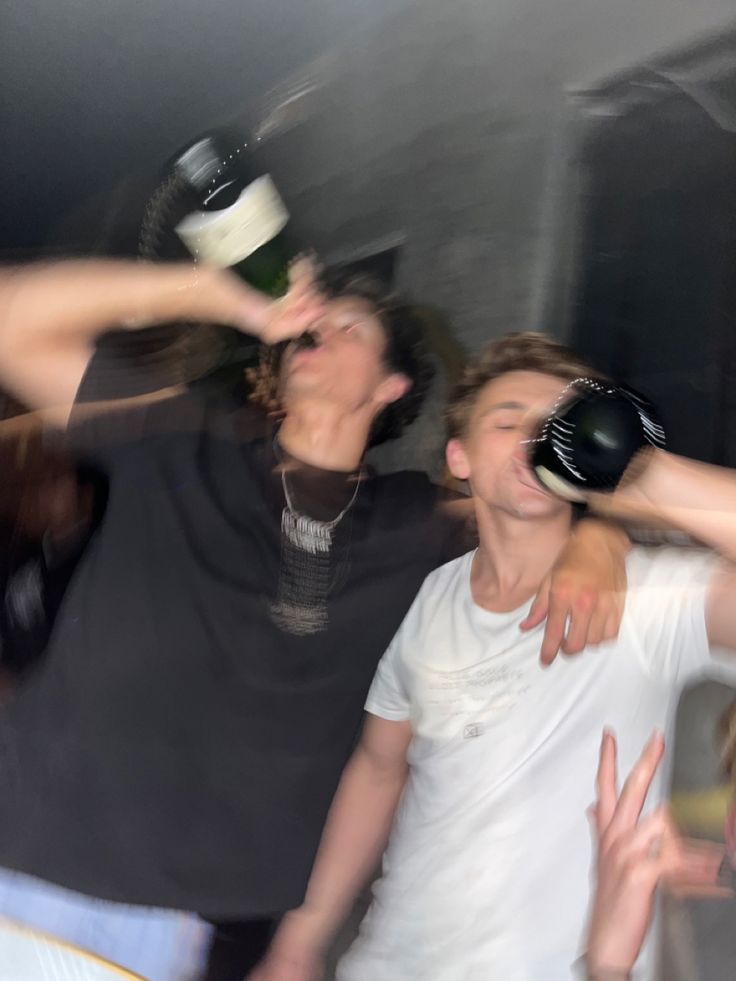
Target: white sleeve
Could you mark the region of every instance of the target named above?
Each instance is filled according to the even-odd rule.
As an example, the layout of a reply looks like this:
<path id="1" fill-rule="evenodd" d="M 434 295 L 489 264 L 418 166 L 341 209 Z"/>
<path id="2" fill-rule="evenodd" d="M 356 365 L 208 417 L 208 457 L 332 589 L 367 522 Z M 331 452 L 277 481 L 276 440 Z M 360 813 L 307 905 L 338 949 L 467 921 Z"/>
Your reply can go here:
<path id="1" fill-rule="evenodd" d="M 374 715 L 392 721 L 408 721 L 411 717 L 409 696 L 405 679 L 405 673 L 402 669 L 402 657 L 404 625 L 402 625 L 381 659 L 366 699 L 365 710 Z"/>
<path id="2" fill-rule="evenodd" d="M 708 587 L 722 560 L 714 553 L 694 548 L 659 547 L 634 549 L 627 564 L 628 588 L 624 618 L 636 636 L 645 671 L 652 676 L 681 687 L 707 676 L 720 676 L 731 682 L 736 682 L 736 654 L 720 657 L 710 649 L 706 629 L 705 610 Z"/>

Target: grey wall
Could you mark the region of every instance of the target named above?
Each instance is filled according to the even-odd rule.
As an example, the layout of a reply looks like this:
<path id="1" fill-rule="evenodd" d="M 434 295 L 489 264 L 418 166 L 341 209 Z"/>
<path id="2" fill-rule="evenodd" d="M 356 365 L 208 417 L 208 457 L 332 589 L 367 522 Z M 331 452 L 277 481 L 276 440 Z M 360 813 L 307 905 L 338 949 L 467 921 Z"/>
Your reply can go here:
<path id="1" fill-rule="evenodd" d="M 264 146 L 307 239 L 330 256 L 397 235 L 405 237 L 399 284 L 423 300 L 449 310 L 458 334 L 471 349 L 511 329 L 557 329 L 543 320 L 556 266 L 557 233 L 565 213 L 564 187 L 571 132 L 566 86 L 588 85 L 647 58 L 721 30 L 736 18 L 733 0 L 704 0 L 698 4 L 656 0 L 619 0 L 607 3 L 584 0 L 421 0 L 345 43 L 316 74 L 326 77 L 325 89 L 314 100 L 311 118 Z M 428 464 L 442 447 L 432 418 L 410 440 L 384 451 L 383 465 Z"/>
<path id="2" fill-rule="evenodd" d="M 331 250 L 355 246 L 399 231 L 407 237 L 400 281 L 424 299 L 449 308 L 463 339 L 473 346 L 510 328 L 538 326 L 547 272 L 552 261 L 549 244 L 565 147 L 565 85 L 589 82 L 736 21 L 734 0 L 703 0 L 697 4 L 657 0 L 619 0 L 607 3 L 584 0 L 421 0 L 355 38 L 340 51 L 314 118 L 268 145 L 281 181 L 303 224 L 316 244 Z"/>

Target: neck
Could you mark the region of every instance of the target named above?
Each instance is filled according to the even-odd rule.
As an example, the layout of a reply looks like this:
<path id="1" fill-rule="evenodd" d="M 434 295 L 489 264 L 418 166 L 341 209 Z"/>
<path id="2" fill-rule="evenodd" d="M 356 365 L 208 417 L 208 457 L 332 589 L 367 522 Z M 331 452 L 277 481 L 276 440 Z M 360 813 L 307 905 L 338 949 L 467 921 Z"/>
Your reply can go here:
<path id="1" fill-rule="evenodd" d="M 514 610 L 536 593 L 544 579 L 550 571 L 569 538 L 571 527 L 572 511 L 565 509 L 556 515 L 540 519 L 523 519 L 497 509 L 491 508 L 476 499 L 475 506 L 479 535 L 479 547 L 473 563 L 472 584 L 474 598 L 480 605 L 497 612 Z"/>
<path id="2" fill-rule="evenodd" d="M 363 414 L 347 414 L 341 409 L 321 403 L 302 403 L 290 407 L 279 431 L 279 443 L 290 454 L 302 462 L 321 469 L 340 471 L 353 471 L 359 467 L 366 450 L 373 417 L 364 418 Z"/>

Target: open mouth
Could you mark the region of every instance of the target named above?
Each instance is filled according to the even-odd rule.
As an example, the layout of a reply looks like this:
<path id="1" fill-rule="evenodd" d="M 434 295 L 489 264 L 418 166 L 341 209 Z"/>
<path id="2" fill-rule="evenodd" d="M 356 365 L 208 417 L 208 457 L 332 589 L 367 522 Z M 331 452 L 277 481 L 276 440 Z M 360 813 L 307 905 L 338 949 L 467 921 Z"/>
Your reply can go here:
<path id="1" fill-rule="evenodd" d="M 310 332 L 306 332 L 290 342 L 287 354 L 287 360 L 289 367 L 311 360 L 321 349 L 322 345 L 318 336 Z"/>
<path id="2" fill-rule="evenodd" d="M 312 331 L 309 330 L 304 332 L 293 342 L 297 350 L 312 350 L 318 348 L 321 344 L 320 336 Z"/>
<path id="3" fill-rule="evenodd" d="M 518 463 L 514 463 L 514 472 L 518 481 L 526 488 L 537 492 L 544 496 L 551 496 L 548 490 L 542 485 L 529 468 Z"/>

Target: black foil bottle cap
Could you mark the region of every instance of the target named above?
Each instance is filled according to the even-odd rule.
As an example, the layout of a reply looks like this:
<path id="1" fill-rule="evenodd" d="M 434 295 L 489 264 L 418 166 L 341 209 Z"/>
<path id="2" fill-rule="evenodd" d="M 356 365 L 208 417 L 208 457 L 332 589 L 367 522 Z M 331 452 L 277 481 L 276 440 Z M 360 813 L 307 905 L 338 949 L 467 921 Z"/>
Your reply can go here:
<path id="1" fill-rule="evenodd" d="M 174 163 L 174 168 L 183 178 L 187 183 L 197 191 L 204 193 L 209 189 L 217 176 L 227 168 L 221 150 L 212 136 L 205 136 L 184 150 L 176 159 Z"/>

